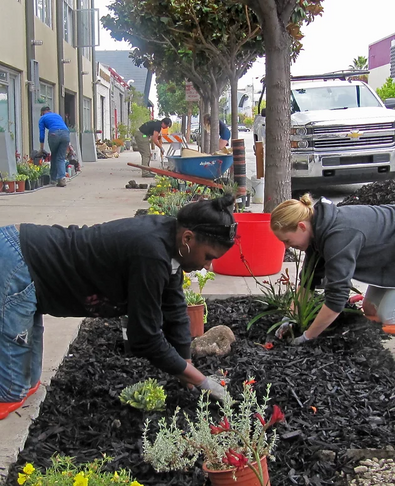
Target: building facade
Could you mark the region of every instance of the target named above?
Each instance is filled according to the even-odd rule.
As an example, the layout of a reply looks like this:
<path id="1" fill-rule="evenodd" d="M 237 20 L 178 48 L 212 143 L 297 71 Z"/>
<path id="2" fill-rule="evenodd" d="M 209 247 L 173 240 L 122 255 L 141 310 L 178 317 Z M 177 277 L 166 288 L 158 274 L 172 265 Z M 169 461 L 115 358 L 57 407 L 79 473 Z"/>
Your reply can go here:
<path id="1" fill-rule="evenodd" d="M 379 40 L 369 45 L 369 51 L 368 64 L 370 73 L 369 76 L 369 85 L 375 90 L 383 85 L 388 77 L 393 77 L 395 80 L 395 32 L 394 34 Z"/>
<path id="2" fill-rule="evenodd" d="M 95 59 L 94 58 L 95 32 L 98 26 L 98 11 L 93 9 L 93 0 L 1 0 L 2 13 L 0 17 L 0 131 L 6 131 L 10 133 L 14 151 L 24 156 L 39 147 L 38 123 L 41 107 L 47 105 L 62 116 L 70 128 L 79 132 L 94 130 L 95 109 L 95 92 L 93 88 Z"/>

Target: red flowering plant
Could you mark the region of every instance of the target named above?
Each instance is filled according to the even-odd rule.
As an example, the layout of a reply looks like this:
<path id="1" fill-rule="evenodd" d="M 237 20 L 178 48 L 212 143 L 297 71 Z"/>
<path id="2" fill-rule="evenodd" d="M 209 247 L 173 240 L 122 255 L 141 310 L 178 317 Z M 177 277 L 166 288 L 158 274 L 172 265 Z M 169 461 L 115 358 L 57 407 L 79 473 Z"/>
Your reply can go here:
<path id="1" fill-rule="evenodd" d="M 146 420 L 143 436 L 143 446 L 144 460 L 150 463 L 156 471 L 161 472 L 182 469 L 193 466 L 198 458 L 202 457 L 208 469 L 217 470 L 251 468 L 259 479 L 261 486 L 265 485 L 260 458 L 265 457 L 272 457 L 271 453 L 275 445 L 277 436 L 274 428 L 269 441 L 266 431 L 276 423 L 284 421 L 284 415 L 278 406 L 274 405 L 271 417 L 267 422 L 264 418 L 269 399 L 270 384 L 267 385 L 266 394 L 260 404 L 253 386 L 255 382 L 253 377 L 244 383 L 240 402 L 236 402 L 227 391 L 223 404 L 218 403 L 220 417 L 214 420 L 211 414 L 210 400 L 207 393 L 202 393 L 198 402 L 195 422 L 184 412 L 185 426 L 181 428 L 178 424 L 179 418 L 179 407 L 175 412 L 169 424 L 164 417 L 158 423 L 159 428 L 152 443 L 150 439 L 150 422 Z"/>

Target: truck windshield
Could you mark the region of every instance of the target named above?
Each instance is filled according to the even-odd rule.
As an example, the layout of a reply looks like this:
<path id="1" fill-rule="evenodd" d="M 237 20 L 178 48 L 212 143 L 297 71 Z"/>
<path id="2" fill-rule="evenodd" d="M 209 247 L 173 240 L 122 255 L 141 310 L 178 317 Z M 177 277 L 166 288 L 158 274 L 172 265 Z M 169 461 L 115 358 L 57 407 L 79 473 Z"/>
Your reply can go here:
<path id="1" fill-rule="evenodd" d="M 367 107 L 378 107 L 382 106 L 367 86 L 361 85 L 352 85 L 348 86 L 330 86 L 298 88 L 291 89 L 291 107 L 292 113 L 304 111 L 329 110 L 336 110 L 352 108 Z"/>

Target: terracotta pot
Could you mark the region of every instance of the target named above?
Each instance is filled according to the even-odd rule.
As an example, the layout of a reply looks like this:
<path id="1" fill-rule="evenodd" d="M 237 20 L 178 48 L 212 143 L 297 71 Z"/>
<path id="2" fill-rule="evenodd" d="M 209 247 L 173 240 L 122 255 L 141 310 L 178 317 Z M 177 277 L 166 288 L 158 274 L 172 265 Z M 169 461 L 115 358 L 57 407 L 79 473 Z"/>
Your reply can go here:
<path id="1" fill-rule="evenodd" d="M 203 463 L 203 470 L 207 473 L 212 485 L 213 486 L 262 486 L 254 472 L 248 467 L 246 467 L 239 471 L 235 471 L 235 475 L 237 479 L 236 483 L 233 479 L 234 468 L 226 470 L 209 470 Z M 270 486 L 270 483 L 267 465 L 266 457 L 261 458 L 261 464 L 263 472 L 264 486 Z M 257 465 L 253 462 L 253 466 Z"/>
<path id="2" fill-rule="evenodd" d="M 200 336 L 204 334 L 204 317 L 205 307 L 203 303 L 199 305 L 187 305 L 187 312 L 190 319 L 190 330 L 192 338 Z"/>
<path id="3" fill-rule="evenodd" d="M 10 193 L 14 193 L 15 191 L 15 187 L 16 185 L 15 181 L 4 181 L 4 186 L 5 192 Z"/>
<path id="4" fill-rule="evenodd" d="M 21 180 L 16 182 L 16 192 L 24 192 L 25 190 L 25 185 L 26 181 L 25 180 Z"/>

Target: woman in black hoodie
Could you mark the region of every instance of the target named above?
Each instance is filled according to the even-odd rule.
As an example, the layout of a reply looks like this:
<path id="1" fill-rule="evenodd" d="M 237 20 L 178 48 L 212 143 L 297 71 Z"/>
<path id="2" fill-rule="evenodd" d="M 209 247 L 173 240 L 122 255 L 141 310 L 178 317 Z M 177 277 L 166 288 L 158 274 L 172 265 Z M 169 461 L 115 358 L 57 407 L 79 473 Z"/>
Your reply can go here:
<path id="1" fill-rule="evenodd" d="M 318 337 L 336 318 L 343 309 L 348 299 L 353 279 L 369 284 L 363 304 L 366 315 L 375 316 L 383 323 L 383 329 L 387 332 L 395 334 L 395 205 L 369 206 L 363 205 L 338 207 L 325 198 L 321 198 L 314 206 L 310 195 L 306 194 L 298 200 L 293 199 L 283 202 L 274 209 L 271 215 L 271 227 L 277 238 L 285 244 L 286 248 L 292 247 L 306 252 L 303 268 L 307 268 L 312 258 L 319 263 L 315 265 L 313 286 L 325 279 L 325 300 L 324 305 L 311 325 L 302 335 L 294 340 L 294 344 L 299 344 Z M 277 330 L 281 338 L 287 327 L 287 322 Z"/>

